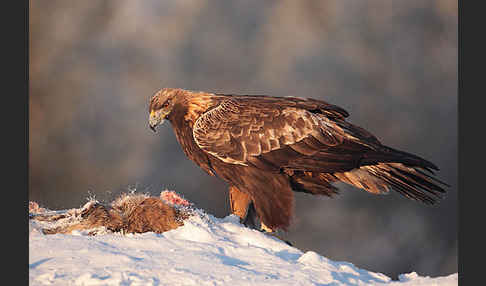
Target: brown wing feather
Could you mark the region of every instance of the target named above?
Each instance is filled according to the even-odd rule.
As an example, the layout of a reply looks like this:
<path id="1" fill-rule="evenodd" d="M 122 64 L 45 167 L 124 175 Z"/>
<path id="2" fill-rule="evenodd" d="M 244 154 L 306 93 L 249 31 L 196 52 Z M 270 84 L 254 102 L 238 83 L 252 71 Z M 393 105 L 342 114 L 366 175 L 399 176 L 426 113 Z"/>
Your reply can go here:
<path id="1" fill-rule="evenodd" d="M 249 100 L 257 102 L 260 104 L 265 105 L 271 104 L 272 105 L 277 105 L 283 107 L 294 107 L 307 110 L 316 113 L 324 114 L 330 118 L 338 118 L 342 119 L 348 117 L 349 113 L 344 109 L 340 107 L 326 102 L 321 100 L 311 98 L 293 97 L 283 97 L 260 95 L 242 95 L 228 94 L 216 93 L 216 95 L 227 97 L 229 97 L 235 100 Z"/>
<path id="2" fill-rule="evenodd" d="M 201 149 L 227 163 L 246 165 L 256 157 L 289 146 L 300 154 L 309 155 L 315 154 L 320 149 L 332 147 L 341 144 L 346 135 L 341 127 L 326 117 L 299 108 L 279 105 L 270 105 L 265 101 L 248 101 L 229 99 L 224 101 L 219 105 L 200 116 L 194 125 L 193 130 L 194 140 Z M 305 139 L 309 139 L 301 144 L 296 144 Z"/>

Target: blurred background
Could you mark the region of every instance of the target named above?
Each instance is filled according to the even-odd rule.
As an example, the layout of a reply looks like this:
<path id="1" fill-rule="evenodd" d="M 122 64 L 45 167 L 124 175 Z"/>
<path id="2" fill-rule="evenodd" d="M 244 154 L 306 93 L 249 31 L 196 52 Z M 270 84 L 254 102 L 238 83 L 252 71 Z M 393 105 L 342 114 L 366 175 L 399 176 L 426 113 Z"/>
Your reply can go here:
<path id="1" fill-rule="evenodd" d="M 303 251 L 312 250 L 334 260 L 351 262 L 357 266 L 396 278 L 398 274 L 411 272 L 434 277 L 457 272 L 457 122 L 458 14 L 457 1 L 448 0 L 296 1 L 162 1 L 147 1 L 30 1 L 29 182 L 29 198 L 50 209 L 62 209 L 82 206 L 91 197 L 108 202 L 121 193 L 132 190 L 157 195 L 164 189 L 175 190 L 214 216 L 223 217 L 230 213 L 226 183 L 206 174 L 183 154 L 169 124 L 162 126 L 155 135 L 148 127 L 148 99 L 162 87 L 175 87 L 213 92 L 310 97 L 321 99 L 344 108 L 351 114 L 348 120 L 372 132 L 386 145 L 417 154 L 433 162 L 441 168 L 438 177 L 451 185 L 446 198 L 439 205 L 431 207 L 406 199 L 395 193 L 384 196 L 377 196 L 340 184 L 341 195 L 333 199 L 296 193 L 295 217 L 291 229 L 281 235 Z"/>

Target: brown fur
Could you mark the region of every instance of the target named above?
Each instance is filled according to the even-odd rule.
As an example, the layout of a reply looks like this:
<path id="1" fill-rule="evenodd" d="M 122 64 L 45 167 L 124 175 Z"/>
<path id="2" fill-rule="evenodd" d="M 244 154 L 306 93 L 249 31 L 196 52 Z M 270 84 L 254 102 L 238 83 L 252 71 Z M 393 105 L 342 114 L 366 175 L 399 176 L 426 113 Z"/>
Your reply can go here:
<path id="1" fill-rule="evenodd" d="M 57 222 L 62 222 L 61 226 L 43 229 L 43 233 L 48 234 L 62 233 L 69 234 L 75 231 L 90 231 L 90 234 L 96 234 L 95 229 L 102 227 L 113 232 L 134 233 L 152 232 L 161 233 L 178 227 L 183 225 L 183 221 L 188 218 L 190 214 L 164 202 L 160 198 L 136 195 L 124 195 L 110 205 L 105 205 L 95 202 L 89 203 L 82 210 L 74 209 L 62 214 L 54 214 L 42 213 L 32 214 L 31 218 L 40 221 Z"/>
<path id="2" fill-rule="evenodd" d="M 178 227 L 183 225 L 183 220 L 187 218 L 187 216 L 177 210 L 173 207 L 168 205 L 157 198 L 147 198 L 136 208 L 131 212 L 127 219 L 127 223 L 126 232 L 133 233 L 141 233 L 151 231 L 158 233 L 161 233 Z"/>

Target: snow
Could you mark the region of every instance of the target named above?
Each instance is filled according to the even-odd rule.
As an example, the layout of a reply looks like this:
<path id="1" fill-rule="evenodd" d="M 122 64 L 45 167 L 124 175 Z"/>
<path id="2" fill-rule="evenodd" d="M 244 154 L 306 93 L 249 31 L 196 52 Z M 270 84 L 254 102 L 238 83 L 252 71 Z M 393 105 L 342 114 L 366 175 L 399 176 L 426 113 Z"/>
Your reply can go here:
<path id="1" fill-rule="evenodd" d="M 31 220 L 29 226 L 29 285 L 232 285 L 356 285 L 458 285 L 458 273 L 442 277 L 420 277 L 415 272 L 400 275 L 398 281 L 393 281 L 384 274 L 371 272 L 357 267 L 350 263 L 332 261 L 312 251 L 303 252 L 270 235 L 247 228 L 240 224 L 237 216 L 231 215 L 224 218 L 217 218 L 198 209 L 195 215 L 184 221 L 184 226 L 159 234 L 151 232 L 140 234 L 124 234 L 98 231 L 96 237 L 84 232 L 75 232 L 71 235 L 65 234 L 44 235 L 40 230 L 42 224 Z"/>

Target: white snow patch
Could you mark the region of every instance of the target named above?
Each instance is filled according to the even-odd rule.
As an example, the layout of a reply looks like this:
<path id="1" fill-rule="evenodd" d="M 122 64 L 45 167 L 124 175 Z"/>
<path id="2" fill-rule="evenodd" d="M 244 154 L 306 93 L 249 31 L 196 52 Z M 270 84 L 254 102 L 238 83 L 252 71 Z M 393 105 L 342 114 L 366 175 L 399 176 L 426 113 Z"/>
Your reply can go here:
<path id="1" fill-rule="evenodd" d="M 220 219 L 198 210 L 196 215 L 189 218 L 182 227 L 161 234 L 151 233 L 136 234 L 104 233 L 92 237 L 83 232 L 79 232 L 74 235 L 57 234 L 45 235 L 38 230 L 41 225 L 31 220 L 29 227 L 29 285 L 229 285 L 233 286 L 242 285 L 399 285 L 403 286 L 422 285 L 458 285 L 458 273 L 434 278 L 418 276 L 415 272 L 400 275 L 399 281 L 393 281 L 385 275 L 361 269 L 348 262 L 338 262 L 332 261 L 312 251 L 304 252 L 290 246 L 276 238 L 255 230 L 248 229 L 239 223 L 238 217 L 233 215 Z"/>

